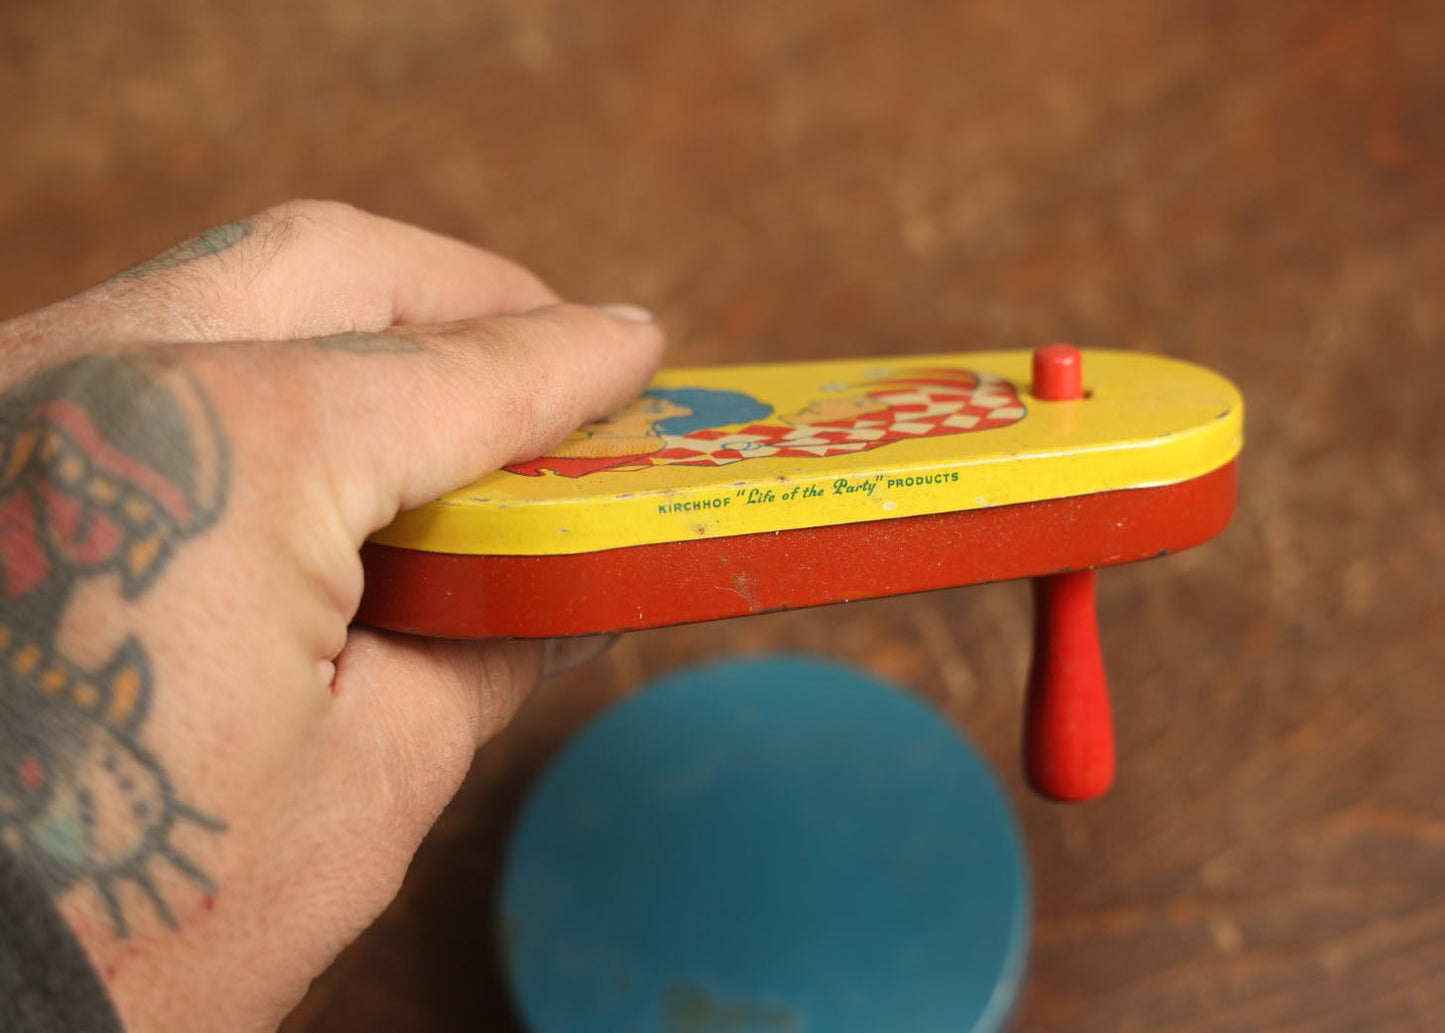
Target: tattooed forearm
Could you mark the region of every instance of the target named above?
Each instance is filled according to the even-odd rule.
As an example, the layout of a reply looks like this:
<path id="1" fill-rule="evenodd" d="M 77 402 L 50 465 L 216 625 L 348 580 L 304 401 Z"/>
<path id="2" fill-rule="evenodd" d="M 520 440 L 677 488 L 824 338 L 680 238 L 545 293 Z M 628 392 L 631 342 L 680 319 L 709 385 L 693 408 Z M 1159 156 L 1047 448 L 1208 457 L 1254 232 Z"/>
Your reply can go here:
<path id="1" fill-rule="evenodd" d="M 117 890 L 124 881 L 140 888 L 164 923 L 176 925 L 173 909 L 156 877 L 164 865 L 209 894 L 216 891 L 211 879 L 177 847 L 173 834 L 184 823 L 219 834 L 226 826 L 182 801 L 165 767 L 143 743 L 144 725 L 156 684 L 143 642 L 129 638 L 99 667 L 88 667 L 63 654 L 58 643 L 71 598 L 83 581 L 116 574 L 123 598 L 133 600 L 149 589 L 183 541 L 213 523 L 224 508 L 229 468 L 227 447 L 207 396 L 181 369 L 98 355 L 47 371 L 0 396 L 0 841 L 56 895 L 86 883 L 100 894 L 117 934 L 126 936 L 132 924 Z"/>
<path id="2" fill-rule="evenodd" d="M 250 223 L 243 221 L 238 221 L 209 229 L 132 268 L 117 274 L 117 279 L 125 279 L 145 276 L 168 270 L 229 249 L 244 240 L 251 232 Z"/>
<path id="3" fill-rule="evenodd" d="M 311 343 L 321 350 L 339 351 L 360 354 L 412 354 L 425 351 L 419 344 L 405 338 L 385 333 L 347 332 L 313 339 Z"/>

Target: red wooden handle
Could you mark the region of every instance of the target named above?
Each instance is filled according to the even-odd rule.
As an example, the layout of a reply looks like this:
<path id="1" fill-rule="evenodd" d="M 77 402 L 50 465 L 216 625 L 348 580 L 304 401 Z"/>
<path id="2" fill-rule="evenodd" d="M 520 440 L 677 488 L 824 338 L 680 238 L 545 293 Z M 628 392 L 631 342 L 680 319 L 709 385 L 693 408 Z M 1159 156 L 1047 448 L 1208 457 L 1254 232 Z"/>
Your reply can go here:
<path id="1" fill-rule="evenodd" d="M 1061 801 L 1086 801 L 1102 795 L 1111 785 L 1115 771 L 1113 722 L 1095 615 L 1095 571 L 1088 570 L 1034 578 L 1036 617 L 1033 659 L 1027 687 L 1024 744 L 1026 776 L 1040 794 Z"/>
<path id="2" fill-rule="evenodd" d="M 1034 578 L 1036 611 L 1034 649 L 1026 696 L 1024 739 L 1025 769 L 1029 781 L 1040 794 L 1061 801 L 1086 801 L 1102 795 L 1112 783 L 1115 765 L 1112 719 L 1095 613 L 1095 575 L 1092 569 Z M 1036 349 L 1033 354 L 1031 395 L 1042 402 L 1079 403 L 1085 396 L 1080 352 L 1068 344 L 1053 344 Z"/>

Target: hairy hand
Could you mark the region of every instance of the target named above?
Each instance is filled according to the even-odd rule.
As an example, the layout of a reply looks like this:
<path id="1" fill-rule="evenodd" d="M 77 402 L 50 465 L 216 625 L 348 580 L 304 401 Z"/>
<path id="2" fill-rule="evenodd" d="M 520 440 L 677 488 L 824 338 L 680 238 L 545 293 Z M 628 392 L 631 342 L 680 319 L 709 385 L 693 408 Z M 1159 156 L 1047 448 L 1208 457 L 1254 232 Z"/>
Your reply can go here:
<path id="1" fill-rule="evenodd" d="M 208 232 L 84 294 L 0 327 L 0 839 L 46 887 L 86 948 L 130 1031 L 273 1029 L 316 974 L 389 902 L 420 839 L 460 783 L 478 743 L 500 728 L 539 676 L 536 644 L 432 642 L 348 627 L 363 588 L 358 546 L 396 513 L 551 446 L 577 425 L 612 411 L 641 391 L 661 351 L 661 334 L 639 311 L 564 305 L 529 272 L 496 256 L 340 205 L 300 201 Z"/>

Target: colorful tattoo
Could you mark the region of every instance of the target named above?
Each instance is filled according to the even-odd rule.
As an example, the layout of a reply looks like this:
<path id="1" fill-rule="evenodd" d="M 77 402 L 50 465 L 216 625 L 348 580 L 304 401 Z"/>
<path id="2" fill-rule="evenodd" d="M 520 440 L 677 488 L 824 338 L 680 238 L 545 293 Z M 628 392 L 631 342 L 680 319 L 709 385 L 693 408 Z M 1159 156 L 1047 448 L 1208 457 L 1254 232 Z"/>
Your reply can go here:
<path id="1" fill-rule="evenodd" d="M 198 383 L 179 367 L 109 356 L 93 356 L 42 373 L 0 396 L 0 841 L 56 895 L 86 882 L 99 891 L 118 935 L 126 936 L 131 925 L 116 889 L 124 879 L 141 888 L 162 920 L 174 928 L 177 919 L 155 879 L 155 864 L 166 864 L 209 894 L 216 892 L 211 880 L 175 843 L 171 834 L 184 822 L 219 834 L 226 825 L 182 801 L 161 761 L 143 745 L 141 734 L 156 683 L 142 642 L 131 637 L 96 669 L 66 657 L 57 644 L 70 600 L 82 582 L 105 575 L 116 576 L 124 599 L 135 600 L 152 585 L 182 542 L 214 523 L 225 505 L 229 468 L 228 449 L 210 402 Z"/>

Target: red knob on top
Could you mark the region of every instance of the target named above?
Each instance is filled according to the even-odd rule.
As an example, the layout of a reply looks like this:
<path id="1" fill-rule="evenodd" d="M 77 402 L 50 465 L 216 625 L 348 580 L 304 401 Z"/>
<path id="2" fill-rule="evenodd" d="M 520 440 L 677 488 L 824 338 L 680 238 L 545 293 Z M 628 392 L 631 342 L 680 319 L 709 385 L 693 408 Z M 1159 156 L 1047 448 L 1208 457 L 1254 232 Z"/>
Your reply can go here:
<path id="1" fill-rule="evenodd" d="M 1034 649 L 1026 696 L 1024 740 L 1025 770 L 1030 783 L 1042 795 L 1062 801 L 1085 801 L 1102 795 L 1112 783 L 1115 767 L 1113 722 L 1095 616 L 1095 573 L 1091 569 L 1035 578 L 1034 583 L 1036 608 Z M 1066 344 L 1052 344 L 1034 350 L 1032 396 L 1045 403 L 1083 399 L 1082 364 L 1078 350 Z"/>
<path id="2" fill-rule="evenodd" d="M 1032 395 L 1042 401 L 1065 401 L 1083 398 L 1081 357 L 1077 349 L 1068 344 L 1052 344 L 1038 348 L 1033 352 L 1032 367 Z"/>

